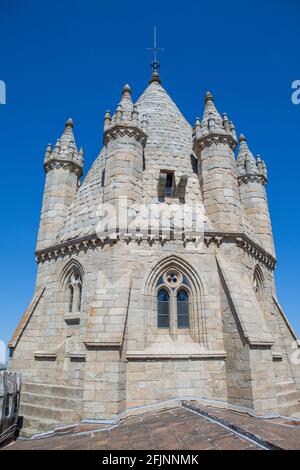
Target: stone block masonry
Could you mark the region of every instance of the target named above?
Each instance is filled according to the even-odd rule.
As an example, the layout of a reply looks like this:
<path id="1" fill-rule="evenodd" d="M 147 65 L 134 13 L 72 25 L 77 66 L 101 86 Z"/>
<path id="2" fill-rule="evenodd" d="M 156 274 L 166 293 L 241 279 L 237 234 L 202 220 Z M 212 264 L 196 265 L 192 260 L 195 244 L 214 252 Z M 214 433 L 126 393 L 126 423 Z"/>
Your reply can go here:
<path id="1" fill-rule="evenodd" d="M 208 399 L 243 407 L 256 415 L 282 414 L 290 416 L 299 413 L 300 369 L 294 358 L 299 346 L 294 332 L 277 300 L 274 289 L 275 251 L 266 188 L 268 180 L 266 164 L 260 156 L 254 157 L 243 134 L 238 140 L 235 127 L 226 114 L 220 115 L 211 92 L 206 94 L 202 119 L 197 118 L 193 129 L 163 87 L 156 70 L 149 84 L 137 101 L 133 100 L 130 87 L 125 85 L 115 113 L 105 112 L 103 136 L 104 146 L 83 180 L 83 151 L 77 149 L 72 120 L 67 121 L 62 136 L 53 147 L 47 146 L 44 162 L 46 177 L 36 253 L 38 271 L 34 295 L 11 340 L 9 370 L 22 374 L 21 413 L 24 419 L 23 435 L 30 435 L 82 420 L 112 421 L 121 413 L 147 405 L 160 404 L 172 399 Z M 120 208 L 126 200 L 126 222 Z M 189 220 L 183 216 L 187 213 L 192 214 Z"/>

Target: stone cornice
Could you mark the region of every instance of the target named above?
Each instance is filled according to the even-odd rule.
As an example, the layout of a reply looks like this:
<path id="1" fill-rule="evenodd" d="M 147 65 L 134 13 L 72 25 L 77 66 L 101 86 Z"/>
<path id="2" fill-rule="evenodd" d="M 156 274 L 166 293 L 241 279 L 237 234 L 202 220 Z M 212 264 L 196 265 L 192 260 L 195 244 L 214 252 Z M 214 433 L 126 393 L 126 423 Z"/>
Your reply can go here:
<path id="1" fill-rule="evenodd" d="M 216 243 L 219 247 L 224 241 L 228 242 L 232 242 L 242 249 L 251 256 L 262 263 L 269 269 L 274 270 L 276 266 L 276 260 L 271 254 L 266 251 L 259 245 L 252 240 L 246 235 L 242 233 L 235 233 L 209 232 L 205 232 L 204 239 L 206 246 L 208 246 L 212 243 Z"/>
<path id="2" fill-rule="evenodd" d="M 134 138 L 138 143 L 139 141 L 144 148 L 147 140 L 147 135 L 142 129 L 137 126 L 131 126 L 125 125 L 119 124 L 121 125 L 116 125 L 112 127 L 104 132 L 104 141 L 105 147 L 111 141 L 117 138 L 127 136 L 130 138 Z"/>
<path id="3" fill-rule="evenodd" d="M 245 175 L 240 175 L 238 178 L 238 184 L 240 185 L 250 183 L 248 182 L 253 183 L 255 182 L 260 183 L 265 186 L 267 183 L 267 179 L 264 175 L 260 174 L 243 174 Z"/>
<path id="4" fill-rule="evenodd" d="M 225 360 L 227 356 L 226 351 L 222 351 L 206 350 L 208 351 L 190 353 L 182 354 L 184 353 L 164 352 L 159 352 L 137 351 L 128 351 L 126 354 L 126 359 L 129 361 L 152 360 L 174 360 L 183 359 L 190 360 L 188 359 L 199 360 L 214 359 L 221 360 Z"/>
<path id="5" fill-rule="evenodd" d="M 69 170 L 70 172 L 74 172 L 79 178 L 82 174 L 82 167 L 78 164 L 72 161 L 67 161 L 59 159 L 53 158 L 55 159 L 50 159 L 44 163 L 44 169 L 47 174 L 50 170 L 62 168 L 65 170 Z"/>
<path id="6" fill-rule="evenodd" d="M 204 232 L 204 242 L 207 247 L 214 242 L 218 247 L 224 242 L 233 243 L 249 255 L 263 264 L 270 270 L 274 270 L 276 265 L 276 260 L 271 254 L 267 252 L 259 245 L 254 242 L 246 235 L 242 233 L 220 232 Z M 112 244 L 117 243 L 119 239 L 99 239 L 96 233 L 88 236 L 64 242 L 36 252 L 36 259 L 38 263 L 41 263 L 66 256 L 76 254 L 80 252 L 85 252 L 90 249 L 94 249 L 99 246 L 102 247 L 106 244 Z M 168 240 L 158 236 L 146 235 L 144 239 L 130 238 L 125 242 L 127 243 L 134 242 L 141 243 L 142 241 L 150 243 L 157 241 L 163 243 L 167 242 Z M 192 241 L 191 236 L 187 240 L 183 240 L 183 242 Z"/>
<path id="7" fill-rule="evenodd" d="M 215 145 L 222 144 L 227 144 L 233 150 L 236 148 L 237 144 L 236 140 L 229 134 L 218 134 L 212 133 L 214 134 L 209 134 L 200 138 L 198 138 L 194 137 L 194 146 L 195 150 L 199 150 L 202 151 L 205 147 L 209 147 L 213 145 L 214 143 Z"/>

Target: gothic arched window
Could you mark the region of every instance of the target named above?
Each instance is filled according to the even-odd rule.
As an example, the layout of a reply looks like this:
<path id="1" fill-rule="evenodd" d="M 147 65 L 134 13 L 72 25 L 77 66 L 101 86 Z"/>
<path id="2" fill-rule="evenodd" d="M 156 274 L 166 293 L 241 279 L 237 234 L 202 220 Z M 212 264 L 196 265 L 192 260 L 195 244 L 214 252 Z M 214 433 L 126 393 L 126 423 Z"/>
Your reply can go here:
<path id="1" fill-rule="evenodd" d="M 170 269 L 162 275 L 159 278 L 157 282 L 157 326 L 160 328 L 166 328 L 170 327 L 174 332 L 174 329 L 188 329 L 190 324 L 189 315 L 189 299 L 190 285 L 188 279 L 177 270 Z"/>
<path id="2" fill-rule="evenodd" d="M 253 285 L 256 296 L 257 299 L 263 313 L 266 314 L 265 307 L 265 287 L 263 274 L 260 267 L 257 265 L 254 271 L 253 280 Z"/>
<path id="3" fill-rule="evenodd" d="M 188 294 L 185 289 L 180 289 L 177 294 L 177 327 L 180 328 L 188 328 L 189 326 L 189 298 Z"/>
<path id="4" fill-rule="evenodd" d="M 170 324 L 170 297 L 168 291 L 165 289 L 160 289 L 157 295 L 157 326 L 160 328 L 169 328 Z"/>
<path id="5" fill-rule="evenodd" d="M 79 312 L 81 310 L 82 288 L 82 281 L 79 270 L 75 267 L 72 272 L 68 279 L 67 283 L 68 295 L 68 309 L 69 313 L 75 312 Z"/>
<path id="6" fill-rule="evenodd" d="M 264 283 L 263 276 L 261 270 L 257 265 L 254 271 L 253 282 L 253 284 L 255 293 L 258 301 L 261 302 L 263 301 L 264 297 Z"/>

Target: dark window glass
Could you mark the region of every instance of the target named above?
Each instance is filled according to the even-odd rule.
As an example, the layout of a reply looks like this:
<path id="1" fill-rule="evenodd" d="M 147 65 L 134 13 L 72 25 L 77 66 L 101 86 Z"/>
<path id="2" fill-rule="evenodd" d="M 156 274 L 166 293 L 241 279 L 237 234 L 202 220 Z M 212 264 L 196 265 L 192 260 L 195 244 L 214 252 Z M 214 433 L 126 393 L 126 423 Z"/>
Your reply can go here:
<path id="1" fill-rule="evenodd" d="M 178 328 L 188 328 L 189 326 L 189 301 L 188 294 L 185 290 L 181 289 L 180 289 L 177 294 L 177 324 Z"/>
<path id="2" fill-rule="evenodd" d="M 73 287 L 71 284 L 69 287 L 69 312 L 72 312 L 73 306 Z"/>
<path id="3" fill-rule="evenodd" d="M 172 195 L 173 179 L 173 175 L 172 173 L 168 173 L 167 176 L 165 190 L 165 196 L 167 197 L 171 197 Z"/>
<path id="4" fill-rule="evenodd" d="M 78 303 L 77 310 L 79 311 L 81 310 L 81 306 L 82 292 L 82 288 L 81 284 L 78 284 Z"/>
<path id="5" fill-rule="evenodd" d="M 157 299 L 157 326 L 160 328 L 168 328 L 169 326 L 169 295 L 167 291 L 163 289 L 162 289 L 158 292 Z"/>
<path id="6" fill-rule="evenodd" d="M 101 176 L 101 186 L 103 189 L 105 182 L 105 170 L 103 170 Z"/>

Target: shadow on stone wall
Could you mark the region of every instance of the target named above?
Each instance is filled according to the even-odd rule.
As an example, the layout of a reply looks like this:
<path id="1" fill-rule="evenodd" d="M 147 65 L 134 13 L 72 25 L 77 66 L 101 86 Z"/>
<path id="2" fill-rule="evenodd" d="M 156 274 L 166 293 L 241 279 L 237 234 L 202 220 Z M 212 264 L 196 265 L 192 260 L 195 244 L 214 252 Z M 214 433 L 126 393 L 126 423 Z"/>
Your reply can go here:
<path id="1" fill-rule="evenodd" d="M 18 435 L 20 425 L 18 418 L 20 400 L 21 382 L 21 374 L 4 371 L 0 371 L 0 447 L 5 445 L 14 440 Z"/>

